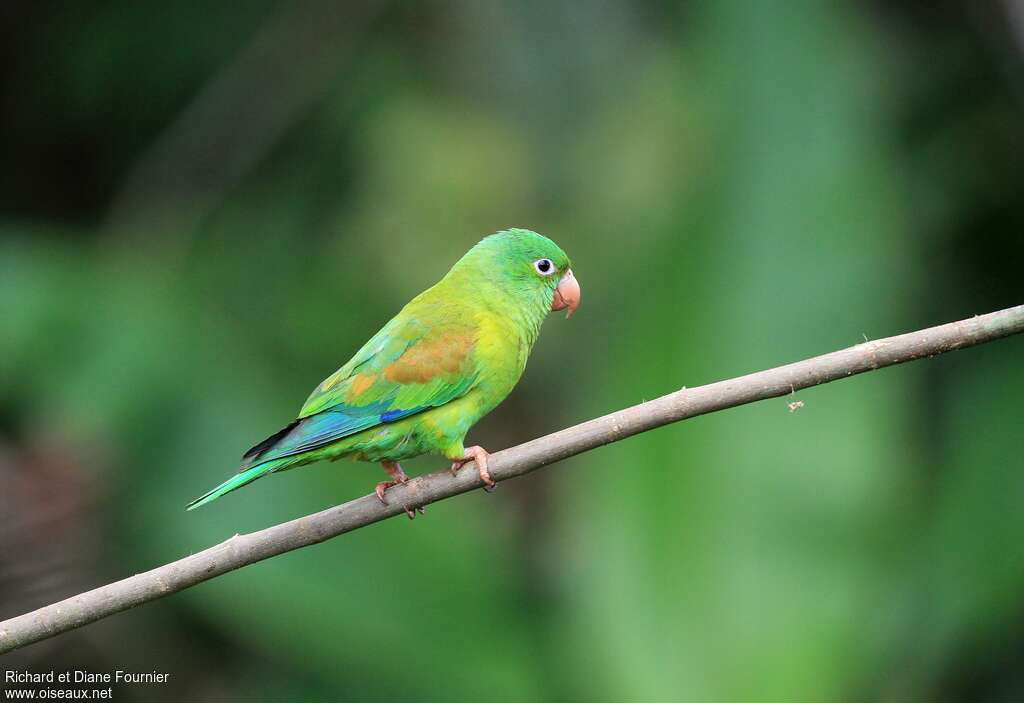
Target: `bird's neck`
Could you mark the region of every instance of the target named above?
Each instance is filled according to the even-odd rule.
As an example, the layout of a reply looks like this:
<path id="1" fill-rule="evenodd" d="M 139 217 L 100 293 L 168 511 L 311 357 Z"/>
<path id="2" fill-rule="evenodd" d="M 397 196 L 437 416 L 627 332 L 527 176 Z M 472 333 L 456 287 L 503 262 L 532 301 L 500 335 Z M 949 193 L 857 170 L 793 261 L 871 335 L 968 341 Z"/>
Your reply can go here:
<path id="1" fill-rule="evenodd" d="M 520 343 L 526 345 L 527 353 L 538 337 L 542 324 L 550 310 L 551 292 L 521 283 L 512 278 L 507 278 L 499 273 L 492 276 L 480 276 L 480 268 L 496 270 L 495 265 L 476 267 L 464 266 L 461 260 L 439 284 L 459 293 L 470 306 L 480 314 L 488 315 L 505 328 L 509 334 L 514 334 Z"/>

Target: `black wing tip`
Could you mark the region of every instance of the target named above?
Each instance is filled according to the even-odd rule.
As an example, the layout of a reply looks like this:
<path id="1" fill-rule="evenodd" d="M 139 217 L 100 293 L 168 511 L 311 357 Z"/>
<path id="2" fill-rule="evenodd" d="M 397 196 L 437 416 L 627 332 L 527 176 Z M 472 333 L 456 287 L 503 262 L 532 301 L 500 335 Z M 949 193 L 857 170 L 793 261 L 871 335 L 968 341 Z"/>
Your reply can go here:
<path id="1" fill-rule="evenodd" d="M 256 458 L 271 448 L 292 431 L 302 420 L 296 419 L 283 428 L 252 447 L 242 455 L 242 462 Z"/>

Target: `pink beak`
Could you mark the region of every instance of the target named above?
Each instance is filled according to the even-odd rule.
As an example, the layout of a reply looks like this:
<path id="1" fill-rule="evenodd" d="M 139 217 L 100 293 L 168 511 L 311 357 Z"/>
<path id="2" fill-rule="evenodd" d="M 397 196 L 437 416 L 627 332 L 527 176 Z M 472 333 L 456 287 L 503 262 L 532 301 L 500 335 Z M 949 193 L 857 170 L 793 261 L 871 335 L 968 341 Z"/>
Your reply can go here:
<path id="1" fill-rule="evenodd" d="M 551 311 L 557 311 L 568 308 L 567 318 L 576 310 L 580 303 L 581 293 L 580 287 L 571 269 L 569 269 L 560 280 L 556 288 L 552 302 Z"/>

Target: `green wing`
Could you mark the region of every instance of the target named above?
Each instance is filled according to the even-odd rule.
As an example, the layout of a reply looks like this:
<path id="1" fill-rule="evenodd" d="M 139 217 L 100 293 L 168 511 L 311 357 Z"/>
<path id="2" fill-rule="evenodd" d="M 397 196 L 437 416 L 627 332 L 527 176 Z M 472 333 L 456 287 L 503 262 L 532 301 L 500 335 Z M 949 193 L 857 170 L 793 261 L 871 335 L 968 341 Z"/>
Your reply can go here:
<path id="1" fill-rule="evenodd" d="M 476 341 L 475 330 L 463 325 L 430 325 L 415 318 L 399 315 L 374 336 L 348 363 L 321 383 L 308 398 L 295 422 L 251 449 L 244 456 L 243 468 L 316 449 L 358 432 L 442 405 L 466 394 L 477 382 L 478 374 L 474 352 Z"/>

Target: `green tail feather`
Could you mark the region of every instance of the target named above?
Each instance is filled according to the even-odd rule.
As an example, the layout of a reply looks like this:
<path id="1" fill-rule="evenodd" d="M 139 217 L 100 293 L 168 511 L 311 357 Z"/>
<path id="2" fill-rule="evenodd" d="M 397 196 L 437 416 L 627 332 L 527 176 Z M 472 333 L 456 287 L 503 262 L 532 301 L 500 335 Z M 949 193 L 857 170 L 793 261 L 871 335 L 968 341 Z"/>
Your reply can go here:
<path id="1" fill-rule="evenodd" d="M 186 506 L 186 510 L 191 511 L 255 480 L 268 473 L 278 470 L 284 464 L 289 462 L 278 460 L 263 463 L 238 473 L 211 490 L 191 502 Z"/>

